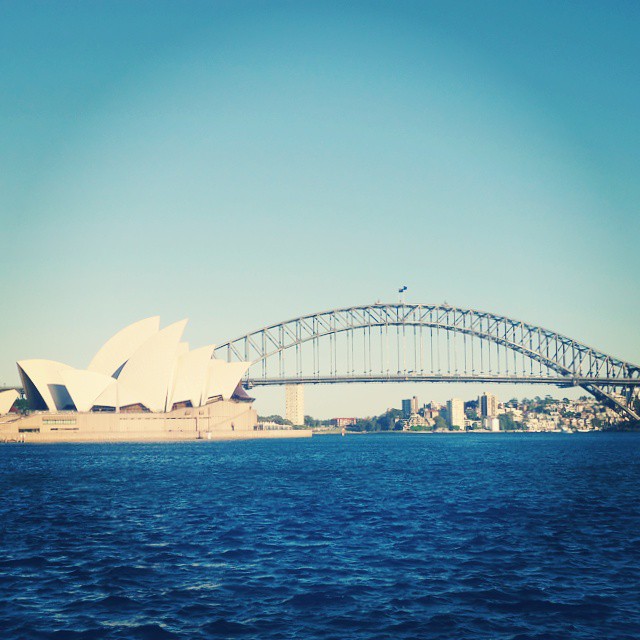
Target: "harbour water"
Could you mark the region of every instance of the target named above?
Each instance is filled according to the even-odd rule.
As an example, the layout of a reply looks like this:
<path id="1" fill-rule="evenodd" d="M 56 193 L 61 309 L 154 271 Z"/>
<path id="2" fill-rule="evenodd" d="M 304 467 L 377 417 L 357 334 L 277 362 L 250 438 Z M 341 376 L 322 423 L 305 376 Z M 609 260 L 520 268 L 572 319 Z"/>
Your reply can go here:
<path id="1" fill-rule="evenodd" d="M 4 640 L 56 638 L 64 639 L 265 638 L 357 638 L 628 639 L 640 637 L 640 434 L 516 434 L 323 436 L 305 440 L 142 444 L 14 445 L 0 446 L 0 635 Z"/>

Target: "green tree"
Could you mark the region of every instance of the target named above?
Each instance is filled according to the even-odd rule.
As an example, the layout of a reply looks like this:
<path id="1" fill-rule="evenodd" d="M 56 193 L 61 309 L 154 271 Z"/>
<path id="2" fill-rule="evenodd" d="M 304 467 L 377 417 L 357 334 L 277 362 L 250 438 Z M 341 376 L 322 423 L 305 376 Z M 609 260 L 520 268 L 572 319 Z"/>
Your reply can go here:
<path id="1" fill-rule="evenodd" d="M 374 426 L 371 420 L 367 419 L 358 419 L 356 423 L 347 427 L 347 430 L 357 432 L 364 432 L 375 431 Z"/>
<path id="2" fill-rule="evenodd" d="M 379 426 L 379 430 L 386 431 L 394 430 L 396 426 L 397 421 L 402 417 L 402 411 L 397 409 L 391 409 L 386 412 L 380 416 L 378 416 L 375 420 Z"/>
<path id="3" fill-rule="evenodd" d="M 447 428 L 447 424 L 445 420 L 442 416 L 439 415 L 435 417 L 434 429 L 445 429 Z"/>
<path id="4" fill-rule="evenodd" d="M 16 409 L 20 414 L 25 415 L 29 412 L 29 404 L 27 398 L 19 398 L 15 401 L 14 405 Z"/>
<path id="5" fill-rule="evenodd" d="M 292 425 L 291 421 L 288 420 L 279 415 L 275 414 L 274 415 L 264 416 L 258 416 L 258 420 L 262 422 L 273 422 L 280 425 Z"/>
<path id="6" fill-rule="evenodd" d="M 434 428 L 432 426 L 424 425 L 414 425 L 410 427 L 411 432 L 412 431 L 430 431 Z"/>
<path id="7" fill-rule="evenodd" d="M 524 425 L 521 423 L 514 420 L 511 413 L 507 413 L 505 414 L 500 414 L 498 417 L 500 425 L 500 430 L 520 430 L 524 429 Z"/>

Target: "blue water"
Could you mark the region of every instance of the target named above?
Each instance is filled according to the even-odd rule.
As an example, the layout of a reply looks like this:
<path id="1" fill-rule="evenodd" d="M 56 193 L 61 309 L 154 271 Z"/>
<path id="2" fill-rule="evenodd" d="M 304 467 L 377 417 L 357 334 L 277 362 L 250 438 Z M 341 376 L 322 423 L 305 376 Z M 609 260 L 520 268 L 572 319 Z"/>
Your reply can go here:
<path id="1" fill-rule="evenodd" d="M 607 639 L 640 638 L 640 434 L 388 435 L 219 443 L 75 445 L 8 445 L 0 447 L 0 639 L 209 638 L 428 638 Z"/>

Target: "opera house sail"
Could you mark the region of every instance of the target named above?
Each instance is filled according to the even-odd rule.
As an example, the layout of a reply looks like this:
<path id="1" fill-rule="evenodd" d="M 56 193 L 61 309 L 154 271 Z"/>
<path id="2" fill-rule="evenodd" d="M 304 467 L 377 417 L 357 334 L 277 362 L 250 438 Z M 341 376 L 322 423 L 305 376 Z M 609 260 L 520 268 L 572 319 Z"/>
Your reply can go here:
<path id="1" fill-rule="evenodd" d="M 0 439 L 6 439 L 11 424 L 24 441 L 206 439 L 247 436 L 257 431 L 257 416 L 241 382 L 251 363 L 222 361 L 213 357 L 214 345 L 192 349 L 181 340 L 188 320 L 182 320 L 161 329 L 159 317 L 155 316 L 129 325 L 110 338 L 98 351 L 85 369 L 77 369 L 61 362 L 40 359 L 22 360 L 16 363 L 30 411 L 28 416 L 8 422 L 0 421 Z"/>

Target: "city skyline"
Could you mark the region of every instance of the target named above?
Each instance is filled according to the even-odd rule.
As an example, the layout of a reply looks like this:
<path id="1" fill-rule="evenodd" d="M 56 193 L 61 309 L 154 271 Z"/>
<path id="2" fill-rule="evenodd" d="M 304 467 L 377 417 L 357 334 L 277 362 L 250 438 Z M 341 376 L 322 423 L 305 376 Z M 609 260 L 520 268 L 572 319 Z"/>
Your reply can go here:
<path id="1" fill-rule="evenodd" d="M 103 337 L 141 317 L 192 318 L 185 338 L 196 344 L 220 343 L 267 324 L 328 308 L 396 299 L 399 286 L 407 285 L 406 301 L 460 305 L 503 314 L 555 330 L 624 360 L 640 364 L 640 289 L 632 266 L 640 235 L 638 162 L 640 87 L 632 62 L 639 57 L 640 12 L 635 4 L 563 6 L 542 2 L 531 8 L 505 3 L 355 3 L 348 8 L 333 4 L 191 3 L 188 8 L 175 3 L 97 6 L 24 4 L 3 4 L 0 35 L 12 62 L 3 68 L 0 175 L 1 270 L 0 381 L 17 385 L 16 361 L 41 356 L 83 368 Z M 478 394 L 482 386 L 305 387 L 309 412 L 320 417 L 381 412 L 397 396 L 428 395 L 440 398 Z M 255 391 L 259 413 L 284 413 L 284 389 Z M 534 390 L 516 386 L 504 395 L 536 395 Z M 539 395 L 570 391 L 536 388 Z"/>

